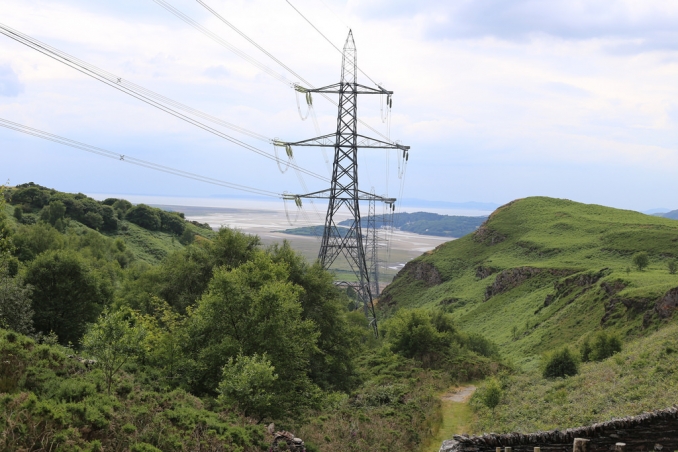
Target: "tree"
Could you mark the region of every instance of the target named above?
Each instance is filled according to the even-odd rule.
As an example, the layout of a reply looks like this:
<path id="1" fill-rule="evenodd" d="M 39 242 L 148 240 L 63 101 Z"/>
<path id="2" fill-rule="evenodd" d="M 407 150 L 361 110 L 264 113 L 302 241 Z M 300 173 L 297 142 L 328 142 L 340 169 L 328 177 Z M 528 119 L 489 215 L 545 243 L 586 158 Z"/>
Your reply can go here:
<path id="1" fill-rule="evenodd" d="M 639 271 L 643 271 L 649 264 L 649 256 L 647 252 L 642 251 L 637 253 L 633 255 L 632 261 L 634 265 Z"/>
<path id="2" fill-rule="evenodd" d="M 92 229 L 99 230 L 103 226 L 104 222 L 102 215 L 98 213 L 93 211 L 88 211 L 80 220 L 81 222 Z"/>
<path id="3" fill-rule="evenodd" d="M 587 362 L 591 361 L 592 357 L 592 348 L 589 339 L 586 339 L 581 345 L 580 350 L 580 354 L 582 362 Z"/>
<path id="4" fill-rule="evenodd" d="M 143 228 L 154 231 L 160 229 L 162 223 L 158 210 L 144 204 L 139 204 L 126 211 L 125 217 L 127 220 Z"/>
<path id="5" fill-rule="evenodd" d="M 543 372 L 544 378 L 554 378 L 572 376 L 578 374 L 578 364 L 576 359 L 568 347 L 565 347 L 547 356 Z"/>
<path id="6" fill-rule="evenodd" d="M 14 218 L 18 221 L 21 222 L 21 221 L 23 217 L 23 210 L 20 206 L 16 206 L 14 209 L 13 214 Z"/>
<path id="7" fill-rule="evenodd" d="M 500 383 L 494 378 L 488 382 L 482 395 L 482 401 L 484 405 L 485 405 L 494 412 L 495 408 L 499 405 L 503 392 Z"/>
<path id="8" fill-rule="evenodd" d="M 252 259 L 257 251 L 261 242 L 258 236 L 245 234 L 236 230 L 222 227 L 218 232 L 216 237 L 212 242 L 210 248 L 210 253 L 213 258 L 214 267 L 225 266 L 229 268 L 234 268 Z"/>
<path id="9" fill-rule="evenodd" d="M 676 273 L 678 270 L 678 260 L 674 259 L 668 262 L 667 266 L 670 274 L 676 274 Z"/>
<path id="10" fill-rule="evenodd" d="M 158 210 L 161 220 L 161 228 L 166 231 L 174 234 L 180 236 L 184 231 L 186 227 L 185 224 L 185 220 L 179 216 L 180 215 L 174 212 L 169 212 L 162 210 Z"/>
<path id="11" fill-rule="evenodd" d="M 222 379 L 222 369 L 231 357 L 241 354 L 248 356 L 266 353 L 279 376 L 274 388 L 278 408 L 287 413 L 293 413 L 312 403 L 311 397 L 317 390 L 308 377 L 310 357 L 316 349 L 318 334 L 315 324 L 302 318 L 302 308 L 299 299 L 303 289 L 290 282 L 287 267 L 281 263 L 274 263 L 269 256 L 262 252 L 257 252 L 251 260 L 232 270 L 222 267 L 215 270 L 207 292 L 198 302 L 188 321 L 186 355 L 194 358 L 193 390 L 199 393 L 215 393 Z"/>
<path id="12" fill-rule="evenodd" d="M 24 285 L 22 279 L 18 276 L 12 277 L 7 264 L 0 264 L 0 327 L 10 329 L 22 334 L 29 334 L 33 332 L 33 312 L 30 298 L 32 290 L 31 286 Z"/>
<path id="13" fill-rule="evenodd" d="M 111 312 L 106 310 L 88 330 L 82 340 L 83 347 L 96 358 L 96 365 L 102 369 L 107 385 L 107 390 L 109 395 L 113 378 L 120 370 L 122 366 L 141 353 L 145 334 L 144 329 L 131 323 L 129 314 L 120 310 Z"/>
<path id="14" fill-rule="evenodd" d="M 401 309 L 385 324 L 386 338 L 391 344 L 391 350 L 407 358 L 415 358 L 427 365 L 438 361 L 447 350 L 451 342 L 451 336 L 440 332 L 434 327 L 430 313 L 422 309 Z"/>
<path id="15" fill-rule="evenodd" d="M 34 287 L 33 295 L 34 325 L 37 330 L 46 334 L 52 332 L 56 333 L 62 344 L 77 343 L 86 329 L 86 324 L 95 321 L 102 308 L 110 298 L 110 294 L 104 289 L 104 285 L 99 282 L 79 256 L 74 251 L 46 251 L 30 263 L 26 272 L 26 282 Z"/>
<path id="16" fill-rule="evenodd" d="M 219 398 L 228 405 L 235 406 L 246 416 L 256 418 L 260 423 L 264 418 L 274 416 L 281 412 L 280 407 L 275 405 L 275 383 L 278 377 L 266 354 L 261 355 L 255 354 L 251 356 L 244 356 L 240 353 L 235 359 L 231 356 L 223 369 L 223 379 L 220 384 L 219 390 L 221 394 Z"/>
<path id="17" fill-rule="evenodd" d="M 109 205 L 104 205 L 102 208 L 102 229 L 106 231 L 116 231 L 119 225 L 115 210 Z"/>
<path id="18" fill-rule="evenodd" d="M 371 334 L 370 330 L 349 323 L 347 305 L 348 300 L 345 294 L 336 288 L 333 276 L 318 264 L 308 264 L 305 258 L 291 248 L 290 243 L 286 241 L 281 245 L 276 244 L 266 251 L 276 263 L 285 263 L 289 273 L 289 281 L 303 288 L 300 298 L 303 319 L 313 321 L 319 332 L 317 348 L 310 357 L 310 375 L 314 382 L 324 389 L 349 391 L 356 380 L 356 372 L 354 362 L 356 351 L 366 336 Z"/>
<path id="19" fill-rule="evenodd" d="M 62 201 L 56 200 L 52 200 L 49 204 L 42 209 L 40 216 L 41 220 L 45 221 L 49 223 L 53 226 L 55 226 L 56 222 L 64 218 L 66 211 L 66 207 Z"/>

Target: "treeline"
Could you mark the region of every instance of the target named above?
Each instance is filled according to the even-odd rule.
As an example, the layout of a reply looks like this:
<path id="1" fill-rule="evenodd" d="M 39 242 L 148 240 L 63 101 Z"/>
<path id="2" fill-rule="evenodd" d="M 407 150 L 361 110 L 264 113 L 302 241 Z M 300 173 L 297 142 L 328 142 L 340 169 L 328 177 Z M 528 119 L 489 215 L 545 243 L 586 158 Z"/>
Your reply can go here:
<path id="1" fill-rule="evenodd" d="M 13 215 L 21 224 L 32 225 L 41 221 L 48 223 L 60 232 L 64 231 L 70 220 L 76 221 L 94 230 L 105 232 L 116 232 L 119 228 L 123 219 L 150 231 L 164 231 L 180 237 L 183 242 L 189 242 L 193 239 L 190 231 L 187 232 L 186 221 L 183 213 L 170 212 L 143 204 L 133 205 L 125 199 L 109 198 L 99 202 L 81 193 L 71 194 L 57 191 L 32 183 L 22 184 L 4 191 L 4 196 L 7 202 L 14 207 Z M 196 226 L 209 229 L 209 225 L 204 225 L 193 222 Z"/>
<path id="2" fill-rule="evenodd" d="M 383 324 L 382 335 L 377 339 L 351 297 L 334 285 L 333 276 L 293 251 L 287 243 L 264 248 L 257 237 L 224 228 L 207 238 L 190 241 L 154 266 L 136 258 L 126 236 L 106 236 L 96 230 L 96 219 L 109 211 L 118 222 L 132 221 L 147 229 L 166 227 L 168 241 L 179 235 L 179 228 L 171 230 L 174 219 L 180 219 L 187 229 L 196 230 L 179 214 L 131 205 L 123 200 L 94 201 L 83 195 L 68 195 L 30 184 L 11 189 L 5 198 L 12 204 L 0 210 L 0 244 L 0 327 L 12 332 L 0 332 L 0 358 L 14 363 L 0 369 L 0 391 L 10 395 L 0 400 L 0 429 L 12 433 L 1 438 L 0 449 L 11 447 L 31 448 L 38 441 L 55 450 L 194 450 L 201 447 L 212 450 L 259 450 L 266 441 L 261 424 L 271 422 L 306 436 L 309 450 L 413 450 L 434 427 L 439 403 L 435 392 L 455 381 L 480 377 L 497 370 L 497 348 L 481 337 L 458 332 L 447 314 L 439 312 L 402 312 Z M 389 435 L 373 433 L 376 426 L 382 426 Z"/>

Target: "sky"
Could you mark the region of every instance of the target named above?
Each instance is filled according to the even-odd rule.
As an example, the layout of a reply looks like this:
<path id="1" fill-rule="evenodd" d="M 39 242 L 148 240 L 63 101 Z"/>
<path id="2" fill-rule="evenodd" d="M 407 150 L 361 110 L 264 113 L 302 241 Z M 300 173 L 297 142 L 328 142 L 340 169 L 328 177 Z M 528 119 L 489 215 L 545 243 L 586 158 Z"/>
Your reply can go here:
<path id="1" fill-rule="evenodd" d="M 399 151 L 359 150 L 360 188 L 380 194 L 433 201 L 502 203 L 528 196 L 549 196 L 628 209 L 678 208 L 676 189 L 678 157 L 678 3 L 655 0 L 459 0 L 455 1 L 353 0 L 203 0 L 264 49 L 317 87 L 339 82 L 342 55 L 294 10 L 302 12 L 334 45 L 341 48 L 350 27 L 354 33 L 360 70 L 394 93 L 390 129 L 382 120 L 379 96 L 361 96 L 358 106 L 361 119 L 382 134 L 411 147 L 405 172 Z M 274 140 L 297 141 L 318 135 L 311 119 L 301 121 L 293 88 L 176 18 L 152 0 L 3 0 L 0 22 L 140 86 Z M 132 98 L 0 34 L 0 117 L 103 149 L 209 177 L 277 193 L 300 193 L 327 188 L 328 182 L 304 175 L 302 181 L 292 168 L 282 175 L 276 163 Z M 240 196 L 235 190 L 153 171 L 0 128 L 0 179 L 13 185 L 31 181 L 63 191 L 200 198 Z M 193 0 L 167 0 L 173 7 L 290 82 L 301 82 Z M 294 148 L 296 164 L 322 176 L 329 176 L 323 153 L 317 148 Z M 313 103 L 322 135 L 336 130 L 337 106 L 316 95 Z M 226 133 L 272 155 L 272 144 L 223 128 Z M 360 133 L 381 138 L 373 131 L 362 127 Z M 369 86 L 371 81 L 361 73 L 358 81 Z"/>

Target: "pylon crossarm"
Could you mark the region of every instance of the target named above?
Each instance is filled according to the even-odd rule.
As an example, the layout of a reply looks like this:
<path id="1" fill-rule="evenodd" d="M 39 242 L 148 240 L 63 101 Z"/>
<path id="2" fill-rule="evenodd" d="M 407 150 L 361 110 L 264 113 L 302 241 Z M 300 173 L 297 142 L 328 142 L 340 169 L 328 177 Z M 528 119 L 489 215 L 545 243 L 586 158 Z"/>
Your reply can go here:
<path id="1" fill-rule="evenodd" d="M 348 90 L 341 88 L 347 84 L 338 83 L 318 88 L 306 88 L 299 85 L 298 84 L 294 86 L 295 90 L 304 93 L 308 92 L 313 93 L 336 94 L 340 94 Z M 377 89 L 356 83 L 349 84 L 355 88 L 349 92 L 357 94 L 378 94 L 393 95 L 393 91 L 389 91 L 380 87 Z"/>
<path id="2" fill-rule="evenodd" d="M 290 200 L 294 200 L 303 198 L 308 199 L 331 199 L 331 189 L 327 189 L 319 191 L 305 194 L 283 194 L 283 199 Z M 395 198 L 388 198 L 376 195 L 360 190 L 358 190 L 359 195 L 357 200 L 364 201 L 373 201 L 371 200 L 382 202 L 388 204 L 394 204 L 398 200 Z M 345 200 L 348 201 L 354 199 L 352 196 L 341 197 L 341 195 L 333 198 L 341 201 Z"/>
<path id="3" fill-rule="evenodd" d="M 396 149 L 407 151 L 411 148 L 409 146 L 402 145 L 398 143 L 391 143 L 362 135 L 356 134 L 358 140 L 356 146 L 358 148 Z M 334 133 L 296 142 L 277 142 L 279 146 L 304 146 L 327 147 L 336 147 L 336 133 Z"/>

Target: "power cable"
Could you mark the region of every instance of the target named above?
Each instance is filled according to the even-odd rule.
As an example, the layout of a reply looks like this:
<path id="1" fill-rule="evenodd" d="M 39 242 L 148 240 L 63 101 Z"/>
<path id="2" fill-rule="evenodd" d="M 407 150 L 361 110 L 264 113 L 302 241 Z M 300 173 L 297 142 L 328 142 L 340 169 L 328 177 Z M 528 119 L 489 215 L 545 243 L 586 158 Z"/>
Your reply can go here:
<path id="1" fill-rule="evenodd" d="M 208 37 L 232 51 L 247 61 L 263 70 L 273 77 L 289 86 L 295 87 L 288 79 L 269 68 L 238 49 L 189 17 L 172 6 L 164 0 L 152 0 L 167 10 Z M 312 89 L 316 87 L 292 69 L 270 53 L 208 5 L 204 1 L 196 0 L 200 4 L 217 18 L 288 71 L 306 85 Z M 380 132 L 362 120 L 358 118 L 358 120 L 361 124 L 390 142 L 390 138 Z M 338 103 L 322 92 L 321 94 L 324 98 L 337 107 Z M 358 69 L 371 80 L 363 71 Z"/>
<path id="2" fill-rule="evenodd" d="M 280 163 L 280 159 L 266 152 L 230 136 L 195 119 L 178 112 L 160 102 L 164 97 L 143 89 L 137 92 L 133 89 L 134 84 L 124 84 L 122 78 L 101 70 L 63 52 L 0 23 L 0 32 L 11 38 L 83 73 L 93 78 L 109 85 L 148 104 L 228 141 L 271 160 Z M 290 162 L 292 167 L 303 173 L 327 182 L 329 179 Z"/>
<path id="3" fill-rule="evenodd" d="M 324 34 L 305 16 L 288 0 L 285 0 L 305 21 L 324 38 L 327 42 L 341 54 L 343 55 L 343 51 L 340 49 Z M 371 81 L 374 85 L 379 87 L 380 85 L 378 84 L 358 66 L 357 69 L 361 73 Z"/>
<path id="4" fill-rule="evenodd" d="M 152 0 L 157 4 L 164 8 L 171 13 L 182 20 L 200 31 L 209 37 L 238 55 L 239 56 L 268 74 L 289 86 L 293 87 L 295 85 L 287 79 L 284 75 L 278 73 L 228 42 L 197 22 L 168 3 L 163 0 Z"/>
<path id="5" fill-rule="evenodd" d="M 264 196 L 270 197 L 281 198 L 280 194 L 270 191 L 229 182 L 196 174 L 135 158 L 128 155 L 121 154 L 110 151 L 56 135 L 0 118 L 0 126 L 9 129 L 67 146 L 109 158 L 143 167 L 178 176 L 198 181 Z"/>

